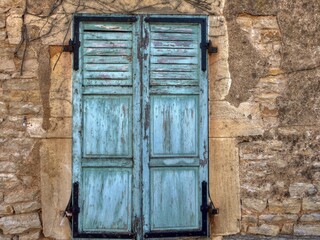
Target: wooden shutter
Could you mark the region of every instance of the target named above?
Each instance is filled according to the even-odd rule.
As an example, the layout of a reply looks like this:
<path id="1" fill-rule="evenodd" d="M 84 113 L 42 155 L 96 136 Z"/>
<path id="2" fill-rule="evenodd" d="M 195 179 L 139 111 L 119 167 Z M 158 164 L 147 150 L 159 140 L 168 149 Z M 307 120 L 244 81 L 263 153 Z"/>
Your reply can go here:
<path id="1" fill-rule="evenodd" d="M 143 213 L 145 218 L 144 227 L 146 238 L 189 236 L 207 235 L 206 221 L 207 215 L 201 211 L 202 201 L 202 190 L 206 191 L 201 183 L 207 181 L 208 136 L 207 131 L 207 82 L 206 71 L 202 71 L 202 51 L 200 47 L 203 40 L 203 28 L 202 21 L 206 19 L 182 18 L 174 18 L 148 17 L 145 21 L 144 32 L 149 44 L 145 51 L 145 69 L 143 82 L 145 87 L 144 98 L 144 154 L 144 178 Z"/>
<path id="2" fill-rule="evenodd" d="M 138 16 L 88 16 L 80 15 L 75 17 L 74 33 L 74 49 L 73 106 L 73 238 L 112 238 L 135 239 L 170 237 L 207 236 L 208 122 L 206 54 L 204 48 L 206 40 L 206 17 Z"/>
<path id="3" fill-rule="evenodd" d="M 73 100 L 73 182 L 77 183 L 78 196 L 75 202 L 79 211 L 74 215 L 73 236 L 77 237 L 132 238 L 134 232 L 132 219 L 135 215 L 139 215 L 139 164 L 134 163 L 134 159 L 140 159 L 139 150 L 139 143 L 140 139 L 139 132 L 139 88 L 140 82 L 138 77 L 137 62 L 137 25 L 133 18 L 115 17 L 105 19 L 88 17 L 77 17 L 78 24 L 80 45 L 79 52 L 79 71 L 74 75 Z"/>

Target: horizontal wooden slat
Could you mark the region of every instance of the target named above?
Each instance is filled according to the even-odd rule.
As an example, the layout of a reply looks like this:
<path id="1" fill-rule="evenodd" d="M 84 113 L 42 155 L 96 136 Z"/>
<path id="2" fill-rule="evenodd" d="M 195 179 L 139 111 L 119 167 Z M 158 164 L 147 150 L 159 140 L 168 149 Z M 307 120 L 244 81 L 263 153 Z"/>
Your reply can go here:
<path id="1" fill-rule="evenodd" d="M 176 95 L 179 94 L 186 94 L 190 95 L 194 94 L 195 95 L 199 94 L 199 87 L 195 86 L 190 87 L 190 86 L 169 86 L 151 86 L 149 91 L 151 95 L 155 95 L 172 94 Z"/>
<path id="2" fill-rule="evenodd" d="M 195 86 L 199 85 L 199 82 L 196 80 L 159 80 L 151 79 L 150 82 L 151 85 L 154 86 Z"/>
<path id="3" fill-rule="evenodd" d="M 132 95 L 133 92 L 132 87 L 124 87 L 112 86 L 114 87 L 106 86 L 87 86 L 83 88 L 82 93 L 84 95 L 93 95 L 97 94 L 102 95 L 121 95 L 123 94 L 128 95 Z"/>
<path id="4" fill-rule="evenodd" d="M 160 56 L 156 56 L 152 57 L 150 61 L 151 61 L 152 65 L 153 63 L 168 64 L 198 64 L 198 58 L 194 57 L 184 57 L 182 56 L 178 57 Z"/>
<path id="5" fill-rule="evenodd" d="M 88 30 L 107 31 L 126 31 L 131 32 L 133 28 L 132 29 L 132 24 L 124 23 L 115 23 L 97 22 L 92 22 L 88 23 L 83 23 L 83 27 L 84 31 Z"/>
<path id="6" fill-rule="evenodd" d="M 151 48 L 199 48 L 199 44 L 193 41 L 166 41 L 154 40 L 152 41 L 151 42 Z"/>
<path id="7" fill-rule="evenodd" d="M 151 79 L 158 80 L 158 79 L 163 80 L 194 80 L 198 79 L 198 73 L 194 71 L 195 72 L 158 72 L 152 71 L 151 74 Z"/>
<path id="8" fill-rule="evenodd" d="M 126 167 L 131 168 L 133 165 L 132 159 L 104 159 L 98 158 L 100 159 L 94 158 L 85 158 L 83 159 L 82 160 L 82 167 Z"/>
<path id="9" fill-rule="evenodd" d="M 105 48 L 132 48 L 132 41 L 116 41 L 118 40 L 110 41 L 88 40 L 83 42 L 83 47 L 88 47 Z"/>
<path id="10" fill-rule="evenodd" d="M 105 86 L 132 86 L 132 79 L 128 79 L 124 80 L 124 79 L 117 80 L 113 80 L 97 79 L 85 79 L 83 80 L 83 84 L 86 88 L 89 86 L 95 87 L 98 86 L 100 87 Z M 95 93 L 99 94 L 98 92 Z"/>
<path id="11" fill-rule="evenodd" d="M 183 72 L 188 72 L 198 70 L 199 66 L 197 65 L 193 65 L 175 64 L 152 64 L 150 68 L 152 70 L 150 71 L 165 72 L 178 72 L 176 71 Z"/>
<path id="12" fill-rule="evenodd" d="M 114 32 L 86 32 L 83 34 L 83 38 L 86 40 L 99 40 L 97 39 L 106 40 L 132 40 L 132 33 Z"/>
<path id="13" fill-rule="evenodd" d="M 84 64 L 83 69 L 89 71 L 129 71 L 132 69 L 132 65 L 130 64 Z"/>
<path id="14" fill-rule="evenodd" d="M 151 32 L 166 32 L 183 33 L 197 33 L 199 28 L 196 24 L 195 26 L 189 25 L 180 24 L 178 25 L 170 25 L 164 26 L 166 25 L 161 25 L 151 24 Z"/>
<path id="15" fill-rule="evenodd" d="M 130 56 L 132 53 L 131 49 L 123 48 L 84 48 L 83 50 L 83 54 L 86 56 L 108 56 L 112 55 L 117 56 Z"/>
<path id="16" fill-rule="evenodd" d="M 198 52 L 198 49 L 185 49 L 177 48 L 179 49 L 169 48 L 155 48 L 151 49 L 151 55 L 158 56 L 193 56 L 197 56 Z"/>
<path id="17" fill-rule="evenodd" d="M 122 63 L 129 63 L 132 61 L 132 57 L 130 56 L 107 56 L 109 57 L 101 56 L 88 56 L 84 57 L 84 63 L 103 63 L 101 64 L 108 63 L 115 63 L 113 64 Z"/>
<path id="18" fill-rule="evenodd" d="M 131 72 L 92 72 L 84 71 L 84 75 L 83 73 L 84 78 L 89 79 L 106 79 L 121 80 L 121 79 L 125 80 L 130 79 L 132 75 Z"/>
<path id="19" fill-rule="evenodd" d="M 169 159 L 161 158 L 151 158 L 150 161 L 149 166 L 152 167 L 183 167 L 188 166 L 186 167 L 193 166 L 199 166 L 199 159 L 197 158 L 167 158 Z"/>
<path id="20" fill-rule="evenodd" d="M 189 40 L 196 41 L 198 38 L 199 37 L 195 34 L 176 33 L 161 33 L 151 32 L 151 40 L 161 40 L 178 41 L 182 41 Z"/>

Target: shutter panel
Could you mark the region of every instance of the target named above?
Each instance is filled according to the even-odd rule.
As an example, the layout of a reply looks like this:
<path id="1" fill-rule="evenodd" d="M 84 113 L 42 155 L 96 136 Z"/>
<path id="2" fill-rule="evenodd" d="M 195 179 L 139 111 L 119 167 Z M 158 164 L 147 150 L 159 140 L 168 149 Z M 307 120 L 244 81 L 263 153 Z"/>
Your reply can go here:
<path id="1" fill-rule="evenodd" d="M 139 81 L 137 71 L 133 66 L 137 64 L 137 23 L 129 21 L 125 18 L 111 18 L 115 21 L 93 21 L 89 18 L 80 17 L 79 30 L 79 39 L 81 43 L 79 51 L 79 70 L 74 78 L 74 102 L 73 169 L 73 182 L 79 182 L 79 195 L 77 201 L 80 212 L 74 216 L 73 232 L 74 237 L 93 238 L 130 238 L 134 237 L 133 217 L 139 215 L 139 194 L 139 164 L 134 164 L 134 159 L 139 159 L 139 127 L 138 118 L 140 109 L 136 107 L 139 103 Z M 133 140 L 137 143 L 133 148 Z"/>
<path id="2" fill-rule="evenodd" d="M 144 129 L 145 134 L 144 169 L 144 194 L 145 238 L 207 235 L 206 213 L 201 213 L 202 197 L 202 182 L 207 180 L 207 126 L 207 85 L 206 72 L 201 69 L 201 61 L 202 25 L 197 22 L 192 23 L 192 18 L 188 18 L 185 24 L 184 19 L 174 18 L 153 18 L 147 19 L 149 23 L 145 25 L 145 32 L 150 34 L 143 37 L 149 37 L 149 48 L 145 50 L 146 62 L 144 76 L 149 76 L 144 78 L 145 90 L 145 121 L 150 122 L 150 126 L 146 125 Z"/>

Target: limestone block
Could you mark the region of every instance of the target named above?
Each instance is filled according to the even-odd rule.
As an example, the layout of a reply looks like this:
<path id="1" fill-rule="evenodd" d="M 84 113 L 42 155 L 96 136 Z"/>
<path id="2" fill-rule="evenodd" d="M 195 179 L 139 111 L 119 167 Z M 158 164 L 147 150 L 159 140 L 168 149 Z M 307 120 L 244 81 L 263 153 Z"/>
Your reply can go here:
<path id="1" fill-rule="evenodd" d="M 0 201 L 1 203 L 4 199 L 4 195 L 3 192 L 0 192 Z"/>
<path id="2" fill-rule="evenodd" d="M 308 198 L 303 198 L 302 204 L 302 208 L 303 210 L 312 211 L 320 211 L 320 198 L 318 197 L 306 197 Z"/>
<path id="3" fill-rule="evenodd" d="M 295 214 L 267 214 L 263 215 L 260 215 L 259 218 L 259 222 L 262 223 L 274 223 L 293 222 L 297 222 L 299 216 Z"/>
<path id="4" fill-rule="evenodd" d="M 248 233 L 260 235 L 274 236 L 278 235 L 280 231 L 280 227 L 275 225 L 262 224 L 261 226 L 253 227 L 249 227 L 248 229 Z"/>
<path id="5" fill-rule="evenodd" d="M 16 175 L 11 173 L 0 173 L 0 189 L 7 189 L 9 190 L 16 187 L 20 184 L 20 182 Z M 6 153 L 5 153 L 6 155 L 8 154 Z"/>
<path id="6" fill-rule="evenodd" d="M 226 35 L 227 31 L 227 27 L 225 19 L 223 16 L 211 16 L 213 15 L 209 16 L 209 31 L 208 35 L 211 37 L 222 36 Z"/>
<path id="7" fill-rule="evenodd" d="M 39 229 L 41 228 L 41 224 L 40 219 L 38 213 L 31 213 L 29 214 L 22 214 L 10 216 L 8 216 L 0 218 L 0 229 L 2 229 L 3 233 L 6 234 L 19 234 L 27 231 L 30 229 Z"/>
<path id="8" fill-rule="evenodd" d="M 281 234 L 289 235 L 293 233 L 293 229 L 294 225 L 293 223 L 287 223 L 285 224 L 284 224 L 281 230 Z"/>
<path id="9" fill-rule="evenodd" d="M 8 215 L 12 215 L 14 211 L 11 205 L 0 205 L 0 216 Z"/>
<path id="10" fill-rule="evenodd" d="M 240 104 L 238 108 L 233 106 L 227 101 L 213 101 L 209 103 L 210 114 L 209 127 L 210 125 L 209 136 L 212 137 L 235 137 L 240 136 L 261 135 L 263 132 L 263 123 L 260 117 L 259 106 L 258 104 L 248 102 Z"/>
<path id="11" fill-rule="evenodd" d="M 21 14 L 20 14 L 13 12 L 7 17 L 6 26 L 8 37 L 9 43 L 12 44 L 19 44 L 21 40 L 22 34 L 22 25 L 23 23 Z"/>
<path id="12" fill-rule="evenodd" d="M 2 58 L 0 62 L 0 71 L 7 72 L 14 72 L 16 69 L 14 62 L 12 59 L 4 58 Z"/>
<path id="13" fill-rule="evenodd" d="M 0 17 L 0 28 L 5 28 L 6 24 L 6 18 L 5 14 L 1 14 Z"/>
<path id="14" fill-rule="evenodd" d="M 27 202 L 15 204 L 13 206 L 15 213 L 23 213 L 32 212 L 40 209 L 41 208 L 41 204 L 38 202 L 34 201 L 32 202 Z"/>
<path id="15" fill-rule="evenodd" d="M 40 239 L 41 231 L 39 230 L 34 230 L 36 231 L 31 231 L 27 233 L 19 235 L 19 240 L 36 240 Z"/>
<path id="16" fill-rule="evenodd" d="M 63 117 L 65 118 L 50 118 L 50 127 L 47 132 L 46 135 L 47 138 L 71 138 L 72 136 L 72 118 L 68 117 Z"/>
<path id="17" fill-rule="evenodd" d="M 300 219 L 301 222 L 320 222 L 320 213 L 313 213 L 309 214 L 303 214 Z"/>
<path id="18" fill-rule="evenodd" d="M 320 225 L 318 224 L 314 225 L 295 225 L 294 228 L 294 234 L 297 235 L 304 235 L 319 236 L 320 234 Z"/>
<path id="19" fill-rule="evenodd" d="M 62 53 L 59 59 L 58 61 L 58 59 L 61 49 L 55 52 L 54 53 L 54 48 L 55 47 L 51 46 L 50 51 L 52 55 L 50 59 L 50 64 L 52 69 L 50 78 L 51 80 L 51 85 L 50 90 L 54 92 L 60 92 L 64 90 L 68 90 L 70 93 L 72 90 L 72 62 L 71 64 L 72 55 L 66 52 Z"/>
<path id="20" fill-rule="evenodd" d="M 251 224 L 255 224 L 254 225 L 258 223 L 258 218 L 256 216 L 250 215 L 242 215 L 241 219 L 241 223 Z"/>
<path id="21" fill-rule="evenodd" d="M 213 235 L 222 235 L 235 234 L 240 231 L 240 227 L 239 222 L 241 217 L 240 202 L 239 172 L 238 159 L 238 153 L 235 139 L 210 139 L 210 163 L 209 161 L 210 168 L 209 173 L 210 179 L 210 193 L 216 207 L 220 209 L 219 214 L 214 216 L 213 220 L 211 223 L 211 227 Z"/>
<path id="22" fill-rule="evenodd" d="M 0 234 L 0 240 L 12 240 L 12 236 L 8 235 L 4 235 Z"/>
<path id="23" fill-rule="evenodd" d="M 1 162 L 0 167 L 0 172 L 7 173 L 15 173 L 17 169 L 16 163 L 12 162 L 7 162 L 3 161 L 5 162 Z"/>
<path id="24" fill-rule="evenodd" d="M 31 118 L 27 119 L 27 132 L 31 138 L 41 138 L 45 137 L 46 133 L 46 131 L 42 128 L 42 124 L 43 120 L 42 118 Z"/>
<path id="25" fill-rule="evenodd" d="M 5 40 L 7 36 L 7 32 L 3 30 L 0 30 L 0 41 L 1 41 Z"/>
<path id="26" fill-rule="evenodd" d="M 60 225 L 62 219 L 61 212 L 63 212 L 68 203 L 71 192 L 71 140 L 67 139 L 47 139 L 42 141 L 42 144 L 40 149 L 41 167 L 41 193 L 42 212 L 43 232 L 45 236 L 57 239 L 70 239 L 70 230 L 68 221 L 63 221 L 63 225 Z"/>
<path id="27" fill-rule="evenodd" d="M 25 189 L 23 190 L 18 191 L 20 192 L 14 191 L 16 192 L 11 192 L 5 195 L 4 200 L 4 202 L 9 203 L 15 203 L 28 201 L 32 201 L 38 197 L 39 192 L 35 190 Z"/>
<path id="28" fill-rule="evenodd" d="M 62 99 L 56 98 L 54 99 L 50 98 L 50 107 L 51 111 L 50 112 L 52 117 L 58 117 L 56 118 L 67 117 L 72 117 L 72 105 L 70 100 L 66 99 Z"/>
<path id="29" fill-rule="evenodd" d="M 289 186 L 289 190 L 290 196 L 300 198 L 307 195 L 314 195 L 317 191 L 317 190 L 313 184 L 307 183 L 294 183 Z"/>
<path id="30" fill-rule="evenodd" d="M 271 199 L 268 200 L 269 211 L 273 213 L 299 213 L 301 209 L 301 200 L 299 199 L 294 198 L 290 198 L 282 201 Z"/>
<path id="31" fill-rule="evenodd" d="M 41 112 L 42 107 L 43 106 L 30 103 L 18 102 L 11 102 L 10 105 L 9 110 L 11 114 L 18 115 L 35 115 Z"/>
<path id="32" fill-rule="evenodd" d="M 265 209 L 267 205 L 267 201 L 258 199 L 249 198 L 245 198 L 243 199 L 242 200 L 242 208 L 247 211 L 260 212 L 261 212 Z"/>

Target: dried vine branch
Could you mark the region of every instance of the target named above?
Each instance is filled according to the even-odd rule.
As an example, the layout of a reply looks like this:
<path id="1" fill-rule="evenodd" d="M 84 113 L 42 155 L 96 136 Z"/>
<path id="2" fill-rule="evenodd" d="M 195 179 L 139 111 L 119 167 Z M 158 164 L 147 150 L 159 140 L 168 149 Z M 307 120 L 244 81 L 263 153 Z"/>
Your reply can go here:
<path id="1" fill-rule="evenodd" d="M 206 12 L 210 13 L 212 1 L 206 0 L 158 0 L 147 4 L 142 0 L 135 0 L 134 4 L 130 6 L 126 5 L 122 0 L 97 0 L 93 1 L 83 0 L 56 0 L 50 7 L 47 12 L 41 11 L 41 13 L 34 13 L 30 7 L 29 0 L 25 0 L 25 7 L 22 16 L 23 23 L 22 26 L 22 35 L 21 40 L 16 49 L 15 54 L 18 58 L 18 53 L 22 49 L 20 73 L 22 76 L 26 52 L 30 42 L 53 36 L 64 31 L 64 36 L 61 44 L 64 45 L 71 28 L 71 16 L 76 13 L 85 11 L 103 14 L 112 13 L 123 13 L 132 14 L 150 8 L 165 7 L 165 6 L 169 7 L 174 11 L 179 12 L 179 7 L 184 3 L 190 4 L 194 7 Z M 35 22 L 44 21 L 38 32 L 38 36 L 32 37 L 29 35 L 28 26 L 33 24 L 26 23 L 26 16 L 31 16 L 36 18 Z M 66 9 L 66 5 L 73 6 L 74 10 L 69 13 Z M 67 18 L 66 26 L 59 29 L 57 29 Z M 53 67 L 54 70 L 60 58 L 62 53 L 60 53 Z"/>

